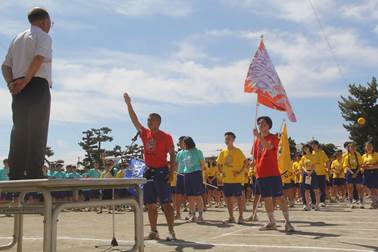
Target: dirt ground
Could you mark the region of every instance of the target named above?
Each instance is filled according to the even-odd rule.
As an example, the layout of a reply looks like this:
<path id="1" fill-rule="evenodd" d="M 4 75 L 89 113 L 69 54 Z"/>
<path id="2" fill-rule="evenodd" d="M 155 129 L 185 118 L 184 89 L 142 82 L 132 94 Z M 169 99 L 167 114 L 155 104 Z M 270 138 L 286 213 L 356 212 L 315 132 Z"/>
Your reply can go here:
<path id="1" fill-rule="evenodd" d="M 290 212 L 292 221 L 296 229 L 294 233 L 288 235 L 283 232 L 283 223 L 279 221 L 279 230 L 262 232 L 257 230 L 267 219 L 261 207 L 258 212 L 259 221 L 255 223 L 225 225 L 220 221 L 227 216 L 226 208 L 210 208 L 205 214 L 205 223 L 200 224 L 192 223 L 185 223 L 184 219 L 176 222 L 177 241 L 145 241 L 145 251 L 191 251 L 195 250 L 208 251 L 304 251 L 354 251 L 359 252 L 378 251 L 378 210 L 362 209 L 350 209 L 338 204 L 330 204 L 319 212 L 304 212 L 299 204 Z M 92 212 L 66 212 L 61 215 L 58 227 L 58 251 L 69 252 L 105 251 L 110 243 L 112 236 L 112 215 L 107 213 L 99 214 Z M 24 230 L 24 252 L 42 251 L 42 216 L 29 215 L 25 217 Z M 130 249 L 133 242 L 133 214 L 129 212 L 116 213 L 116 237 L 120 246 L 118 251 Z M 11 239 L 13 218 L 0 216 L 0 241 L 3 244 Z M 162 239 L 167 235 L 167 227 L 163 224 L 164 216 L 159 214 L 159 232 Z M 149 230 L 147 217 L 145 213 L 145 234 Z M 282 214 L 277 210 L 276 219 L 283 220 Z M 252 214 L 247 211 L 246 216 Z M 94 248 L 97 244 L 101 248 Z M 15 248 L 8 251 L 16 251 Z"/>

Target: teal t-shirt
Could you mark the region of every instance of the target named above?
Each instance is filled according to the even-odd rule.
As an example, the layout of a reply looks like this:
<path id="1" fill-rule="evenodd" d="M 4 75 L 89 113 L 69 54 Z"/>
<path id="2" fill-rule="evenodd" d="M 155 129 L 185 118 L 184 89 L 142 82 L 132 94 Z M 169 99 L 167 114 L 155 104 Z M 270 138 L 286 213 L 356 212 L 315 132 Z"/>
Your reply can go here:
<path id="1" fill-rule="evenodd" d="M 204 160 L 204 157 L 202 151 L 201 151 L 196 148 L 192 149 L 183 151 L 183 156 L 182 158 L 185 165 L 184 166 L 184 173 L 190 173 L 198 171 L 201 171 L 201 168 L 200 161 Z"/>
<path id="2" fill-rule="evenodd" d="M 66 173 L 63 171 L 57 171 L 56 173 L 55 171 L 54 177 L 58 179 L 63 179 L 67 178 Z"/>
<path id="3" fill-rule="evenodd" d="M 176 158 L 177 168 L 177 172 L 181 174 L 184 173 L 185 164 L 183 158 L 183 154 L 184 150 L 181 150 L 177 153 Z"/>
<path id="4" fill-rule="evenodd" d="M 87 177 L 90 178 L 99 178 L 101 174 L 101 172 L 100 171 L 95 169 L 96 168 L 93 168 L 89 170 L 86 174 Z"/>
<path id="5" fill-rule="evenodd" d="M 2 181 L 9 180 L 8 173 L 9 172 L 8 169 L 4 168 L 0 168 L 0 181 Z"/>

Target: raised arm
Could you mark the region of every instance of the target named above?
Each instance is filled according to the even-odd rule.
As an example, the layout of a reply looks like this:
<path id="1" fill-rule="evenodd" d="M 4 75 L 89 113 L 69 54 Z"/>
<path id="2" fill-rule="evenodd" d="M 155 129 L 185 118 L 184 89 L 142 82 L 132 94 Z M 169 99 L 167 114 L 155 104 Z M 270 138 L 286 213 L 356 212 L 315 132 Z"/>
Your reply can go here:
<path id="1" fill-rule="evenodd" d="M 129 115 L 132 122 L 136 129 L 140 132 L 142 128 L 142 125 L 139 120 L 133 108 L 131 103 L 131 99 L 127 92 L 125 92 L 123 96 L 128 109 Z"/>

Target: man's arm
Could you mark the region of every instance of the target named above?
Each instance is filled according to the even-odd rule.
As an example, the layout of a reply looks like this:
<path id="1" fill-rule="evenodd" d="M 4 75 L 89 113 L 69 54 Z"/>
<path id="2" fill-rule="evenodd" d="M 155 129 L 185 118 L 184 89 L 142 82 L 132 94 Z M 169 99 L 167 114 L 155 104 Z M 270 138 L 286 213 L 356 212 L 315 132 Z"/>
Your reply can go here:
<path id="1" fill-rule="evenodd" d="M 7 84 L 8 86 L 13 79 L 13 75 L 11 67 L 7 65 L 3 64 L 2 65 L 2 73 L 3 77 Z"/>
<path id="2" fill-rule="evenodd" d="M 131 99 L 129 95 L 125 92 L 123 96 L 124 96 L 124 99 L 127 106 L 130 118 L 134 126 L 138 131 L 139 132 L 141 132 L 142 126 L 142 124 L 140 123 L 138 118 L 133 108 L 131 103 Z"/>
<path id="3" fill-rule="evenodd" d="M 253 134 L 256 135 L 254 136 L 260 140 L 260 142 L 265 149 L 270 150 L 274 147 L 273 144 L 267 141 L 266 141 L 264 137 L 263 138 L 261 134 L 256 128 L 253 130 Z"/>
<path id="4" fill-rule="evenodd" d="M 12 83 L 11 83 L 10 87 L 9 87 L 12 94 L 15 95 L 22 91 L 25 87 L 31 80 L 38 71 L 43 63 L 44 57 L 39 55 L 36 55 L 33 59 L 30 65 L 24 78 L 17 80 Z"/>
<path id="5" fill-rule="evenodd" d="M 177 171 L 176 170 L 176 155 L 175 151 L 174 146 L 172 146 L 169 151 L 170 161 L 171 172 Z"/>

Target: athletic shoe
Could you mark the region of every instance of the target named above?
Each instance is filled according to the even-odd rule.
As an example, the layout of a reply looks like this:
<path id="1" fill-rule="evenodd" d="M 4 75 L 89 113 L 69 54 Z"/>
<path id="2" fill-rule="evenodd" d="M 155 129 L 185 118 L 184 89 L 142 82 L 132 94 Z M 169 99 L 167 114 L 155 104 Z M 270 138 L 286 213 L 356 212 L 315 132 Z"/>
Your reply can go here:
<path id="1" fill-rule="evenodd" d="M 291 223 L 290 222 L 286 222 L 285 225 L 285 232 L 294 232 L 295 230 Z"/>
<path id="2" fill-rule="evenodd" d="M 237 224 L 244 224 L 245 223 L 243 217 L 241 216 L 239 216 Z"/>
<path id="3" fill-rule="evenodd" d="M 307 208 L 307 206 L 305 205 L 303 205 L 303 210 L 306 210 Z"/>
<path id="4" fill-rule="evenodd" d="M 204 221 L 203 217 L 198 217 L 196 221 L 198 223 L 203 223 Z"/>
<path id="5" fill-rule="evenodd" d="M 231 217 L 222 221 L 224 225 L 225 224 L 235 223 L 235 218 L 233 217 Z"/>
<path id="6" fill-rule="evenodd" d="M 262 227 L 259 228 L 259 231 L 266 231 L 273 230 L 277 230 L 276 224 L 275 223 L 271 223 L 269 222 L 267 223 Z"/>
<path id="7" fill-rule="evenodd" d="M 193 222 L 197 222 L 197 217 L 195 216 L 190 216 L 190 218 L 185 222 L 189 223 Z"/>
<path id="8" fill-rule="evenodd" d="M 324 208 L 325 206 L 326 208 L 326 204 L 322 202 L 322 203 L 319 204 L 319 206 Z"/>
<path id="9" fill-rule="evenodd" d="M 159 235 L 157 231 L 150 231 L 149 235 L 144 238 L 146 240 L 157 240 L 161 239 L 159 237 Z"/>
<path id="10" fill-rule="evenodd" d="M 315 206 L 314 210 L 316 211 L 320 211 L 320 207 L 319 206 Z"/>
<path id="11" fill-rule="evenodd" d="M 305 210 L 303 211 L 311 211 L 311 207 L 306 207 L 306 205 L 303 209 Z"/>
<path id="12" fill-rule="evenodd" d="M 176 237 L 175 232 L 170 232 L 168 236 L 166 237 L 166 241 L 172 241 L 177 240 Z"/>
<path id="13" fill-rule="evenodd" d="M 192 219 L 192 215 L 190 213 L 189 215 L 185 217 L 185 219 L 186 221 L 190 219 L 191 217 Z"/>

